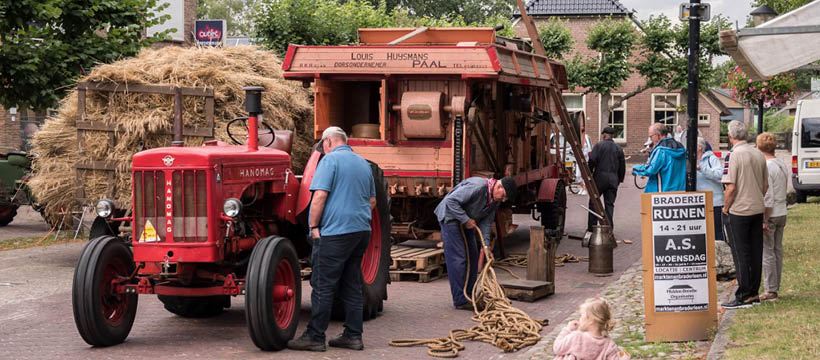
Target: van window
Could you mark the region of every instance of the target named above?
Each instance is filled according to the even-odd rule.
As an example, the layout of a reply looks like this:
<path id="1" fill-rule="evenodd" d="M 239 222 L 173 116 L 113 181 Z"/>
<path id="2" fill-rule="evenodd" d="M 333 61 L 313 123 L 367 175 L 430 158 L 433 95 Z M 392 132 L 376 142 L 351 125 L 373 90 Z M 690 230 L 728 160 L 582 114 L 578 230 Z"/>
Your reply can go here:
<path id="1" fill-rule="evenodd" d="M 802 118 L 801 135 L 801 141 L 800 145 L 804 148 L 816 148 L 820 147 L 820 118 Z"/>

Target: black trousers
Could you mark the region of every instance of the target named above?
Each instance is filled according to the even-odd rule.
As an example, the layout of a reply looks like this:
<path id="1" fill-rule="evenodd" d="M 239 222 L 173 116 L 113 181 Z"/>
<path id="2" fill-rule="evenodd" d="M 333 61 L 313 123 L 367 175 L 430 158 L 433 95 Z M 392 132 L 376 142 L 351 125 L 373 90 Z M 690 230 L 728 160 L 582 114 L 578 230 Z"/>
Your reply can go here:
<path id="1" fill-rule="evenodd" d="M 319 239 L 313 239 L 311 259 L 312 271 L 310 282 L 312 287 L 311 300 L 311 318 L 307 327 L 307 332 L 314 340 L 325 341 L 325 332 L 328 327 L 335 296 L 338 295 L 343 304 L 345 314 L 344 335 L 349 338 L 361 338 L 363 329 L 363 310 L 361 262 L 370 239 L 370 231 L 364 231 L 332 236 L 323 236 Z"/>
<path id="2" fill-rule="evenodd" d="M 599 193 L 603 196 L 606 215 L 608 218 L 613 230 L 614 230 L 614 223 L 613 219 L 614 215 L 614 206 L 617 195 L 618 185 L 613 186 L 608 184 L 601 184 L 598 189 Z M 598 218 L 590 213 L 588 216 L 588 231 L 592 231 L 593 226 L 597 224 Z M 589 206 L 590 209 L 595 210 L 592 206 L 592 199 L 590 199 Z"/>
<path id="3" fill-rule="evenodd" d="M 763 214 L 744 216 L 728 214 L 725 225 L 728 237 L 728 244 L 730 245 L 735 262 L 738 285 L 735 295 L 736 299 L 741 302 L 758 294 L 761 282 L 762 270 L 763 242 Z"/>

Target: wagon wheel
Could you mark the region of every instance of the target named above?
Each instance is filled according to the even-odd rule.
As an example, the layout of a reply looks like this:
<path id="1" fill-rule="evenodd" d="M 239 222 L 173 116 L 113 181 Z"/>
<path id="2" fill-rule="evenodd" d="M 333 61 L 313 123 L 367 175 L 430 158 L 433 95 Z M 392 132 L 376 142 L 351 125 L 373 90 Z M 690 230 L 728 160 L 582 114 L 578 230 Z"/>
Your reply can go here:
<path id="1" fill-rule="evenodd" d="M 94 346 L 108 346 L 122 343 L 130 332 L 136 314 L 138 294 L 116 294 L 111 283 L 119 277 L 129 277 L 134 271 L 135 267 L 130 249 L 120 240 L 112 236 L 101 236 L 87 243 L 81 254 L 75 270 L 72 289 L 72 304 L 75 323 L 80 334 L 87 343 Z"/>
<path id="2" fill-rule="evenodd" d="M 541 214 L 540 220 L 542 225 L 545 229 L 558 231 L 560 235 L 563 234 L 565 225 L 566 213 L 566 190 L 563 181 L 559 181 L 556 185 L 553 200 L 552 202 L 540 202 L 536 204 L 538 209 Z"/>
<path id="3" fill-rule="evenodd" d="M 361 262 L 362 277 L 361 277 L 363 300 L 363 320 L 369 320 L 378 316 L 383 310 L 383 301 L 387 299 L 387 285 L 390 281 L 389 276 L 389 267 L 392 262 L 390 255 L 390 249 L 392 245 L 391 230 L 390 200 L 383 172 L 375 163 L 369 162 L 375 183 L 377 204 L 371 213 L 371 231 L 370 238 Z M 343 304 L 340 298 L 336 293 L 331 317 L 335 320 L 342 321 L 345 315 Z"/>
<path id="4" fill-rule="evenodd" d="M 227 123 L 226 132 L 232 142 L 237 145 L 245 145 L 248 138 L 249 129 L 247 124 L 248 118 L 246 117 L 238 117 Z M 274 131 L 272 127 L 263 121 L 259 120 L 258 123 L 258 134 L 272 134 L 271 139 L 269 143 L 259 146 L 268 147 L 275 141 Z"/>
<path id="5" fill-rule="evenodd" d="M 254 248 L 248 265 L 245 300 L 246 318 L 251 338 L 256 346 L 263 350 L 279 350 L 284 348 L 288 340 L 294 337 L 299 319 L 298 314 L 301 302 L 301 281 L 299 264 L 297 254 L 290 240 L 276 236 L 270 236 L 259 241 Z"/>

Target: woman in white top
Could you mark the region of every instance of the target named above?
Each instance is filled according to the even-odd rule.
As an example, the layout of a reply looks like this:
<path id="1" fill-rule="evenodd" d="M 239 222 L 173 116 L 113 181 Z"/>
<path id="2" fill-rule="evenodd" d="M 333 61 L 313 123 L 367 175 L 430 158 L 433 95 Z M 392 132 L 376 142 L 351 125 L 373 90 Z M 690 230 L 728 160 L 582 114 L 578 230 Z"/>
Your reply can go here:
<path id="1" fill-rule="evenodd" d="M 757 148 L 765 155 L 768 171 L 768 189 L 764 197 L 765 206 L 763 228 L 764 233 L 763 250 L 763 273 L 764 293 L 759 296 L 760 300 L 777 300 L 782 268 L 782 242 L 783 232 L 786 224 L 787 206 L 786 198 L 789 175 L 789 169 L 783 162 L 775 157 L 776 139 L 772 133 L 766 132 L 759 135 L 756 140 Z"/>

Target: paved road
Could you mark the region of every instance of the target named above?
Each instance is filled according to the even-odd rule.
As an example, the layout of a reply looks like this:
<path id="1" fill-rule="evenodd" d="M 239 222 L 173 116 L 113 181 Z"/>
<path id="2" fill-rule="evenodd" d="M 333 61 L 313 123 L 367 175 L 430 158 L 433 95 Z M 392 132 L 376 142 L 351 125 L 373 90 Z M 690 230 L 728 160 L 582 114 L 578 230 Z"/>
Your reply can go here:
<path id="1" fill-rule="evenodd" d="M 0 252 L 0 348 L 4 357 L 25 359 L 60 358 L 118 358 L 122 357 L 155 358 L 169 356 L 193 358 L 239 358 L 328 359 L 347 358 L 368 359 L 406 359 L 426 357 L 426 348 L 394 348 L 387 345 L 388 340 L 400 338 L 444 336 L 452 329 L 472 326 L 469 312 L 452 310 L 447 279 L 441 279 L 430 283 L 398 282 L 389 286 L 390 299 L 386 302 L 383 315 L 365 324 L 365 352 L 354 352 L 330 348 L 326 353 L 299 353 L 286 350 L 272 354 L 258 351 L 249 339 L 245 325 L 243 298 L 237 296 L 228 312 L 216 318 L 200 320 L 179 318 L 165 311 L 160 302 L 151 296 L 140 296 L 136 321 L 127 342 L 108 348 L 91 348 L 82 341 L 75 328 L 71 305 L 71 282 L 74 266 L 83 244 L 73 243 L 23 250 Z M 536 319 L 548 318 L 551 324 L 558 324 L 573 312 L 581 300 L 595 295 L 640 257 L 639 191 L 633 187 L 630 176 L 620 190 L 615 212 L 616 236 L 620 239 L 633 239 L 632 245 L 621 244 L 615 251 L 615 276 L 600 278 L 586 272 L 587 263 L 570 264 L 557 268 L 556 294 L 534 303 L 513 302 Z M 586 197 L 570 195 L 567 228 L 570 234 L 580 235 L 586 225 L 586 214 L 577 205 L 586 203 Z M 504 354 L 490 345 L 469 342 L 461 358 L 512 358 L 524 353 Z M 524 251 L 528 246 L 528 227 L 537 224 L 525 214 L 515 218 L 520 226 L 508 243 L 509 251 Z M 303 331 L 310 315 L 309 285 L 304 282 L 301 319 L 298 334 Z M 557 252 L 587 255 L 578 240 L 564 239 Z M 341 332 L 341 323 L 332 323 L 327 335 L 332 336 Z M 546 335 L 556 325 L 552 325 L 541 331 Z"/>

